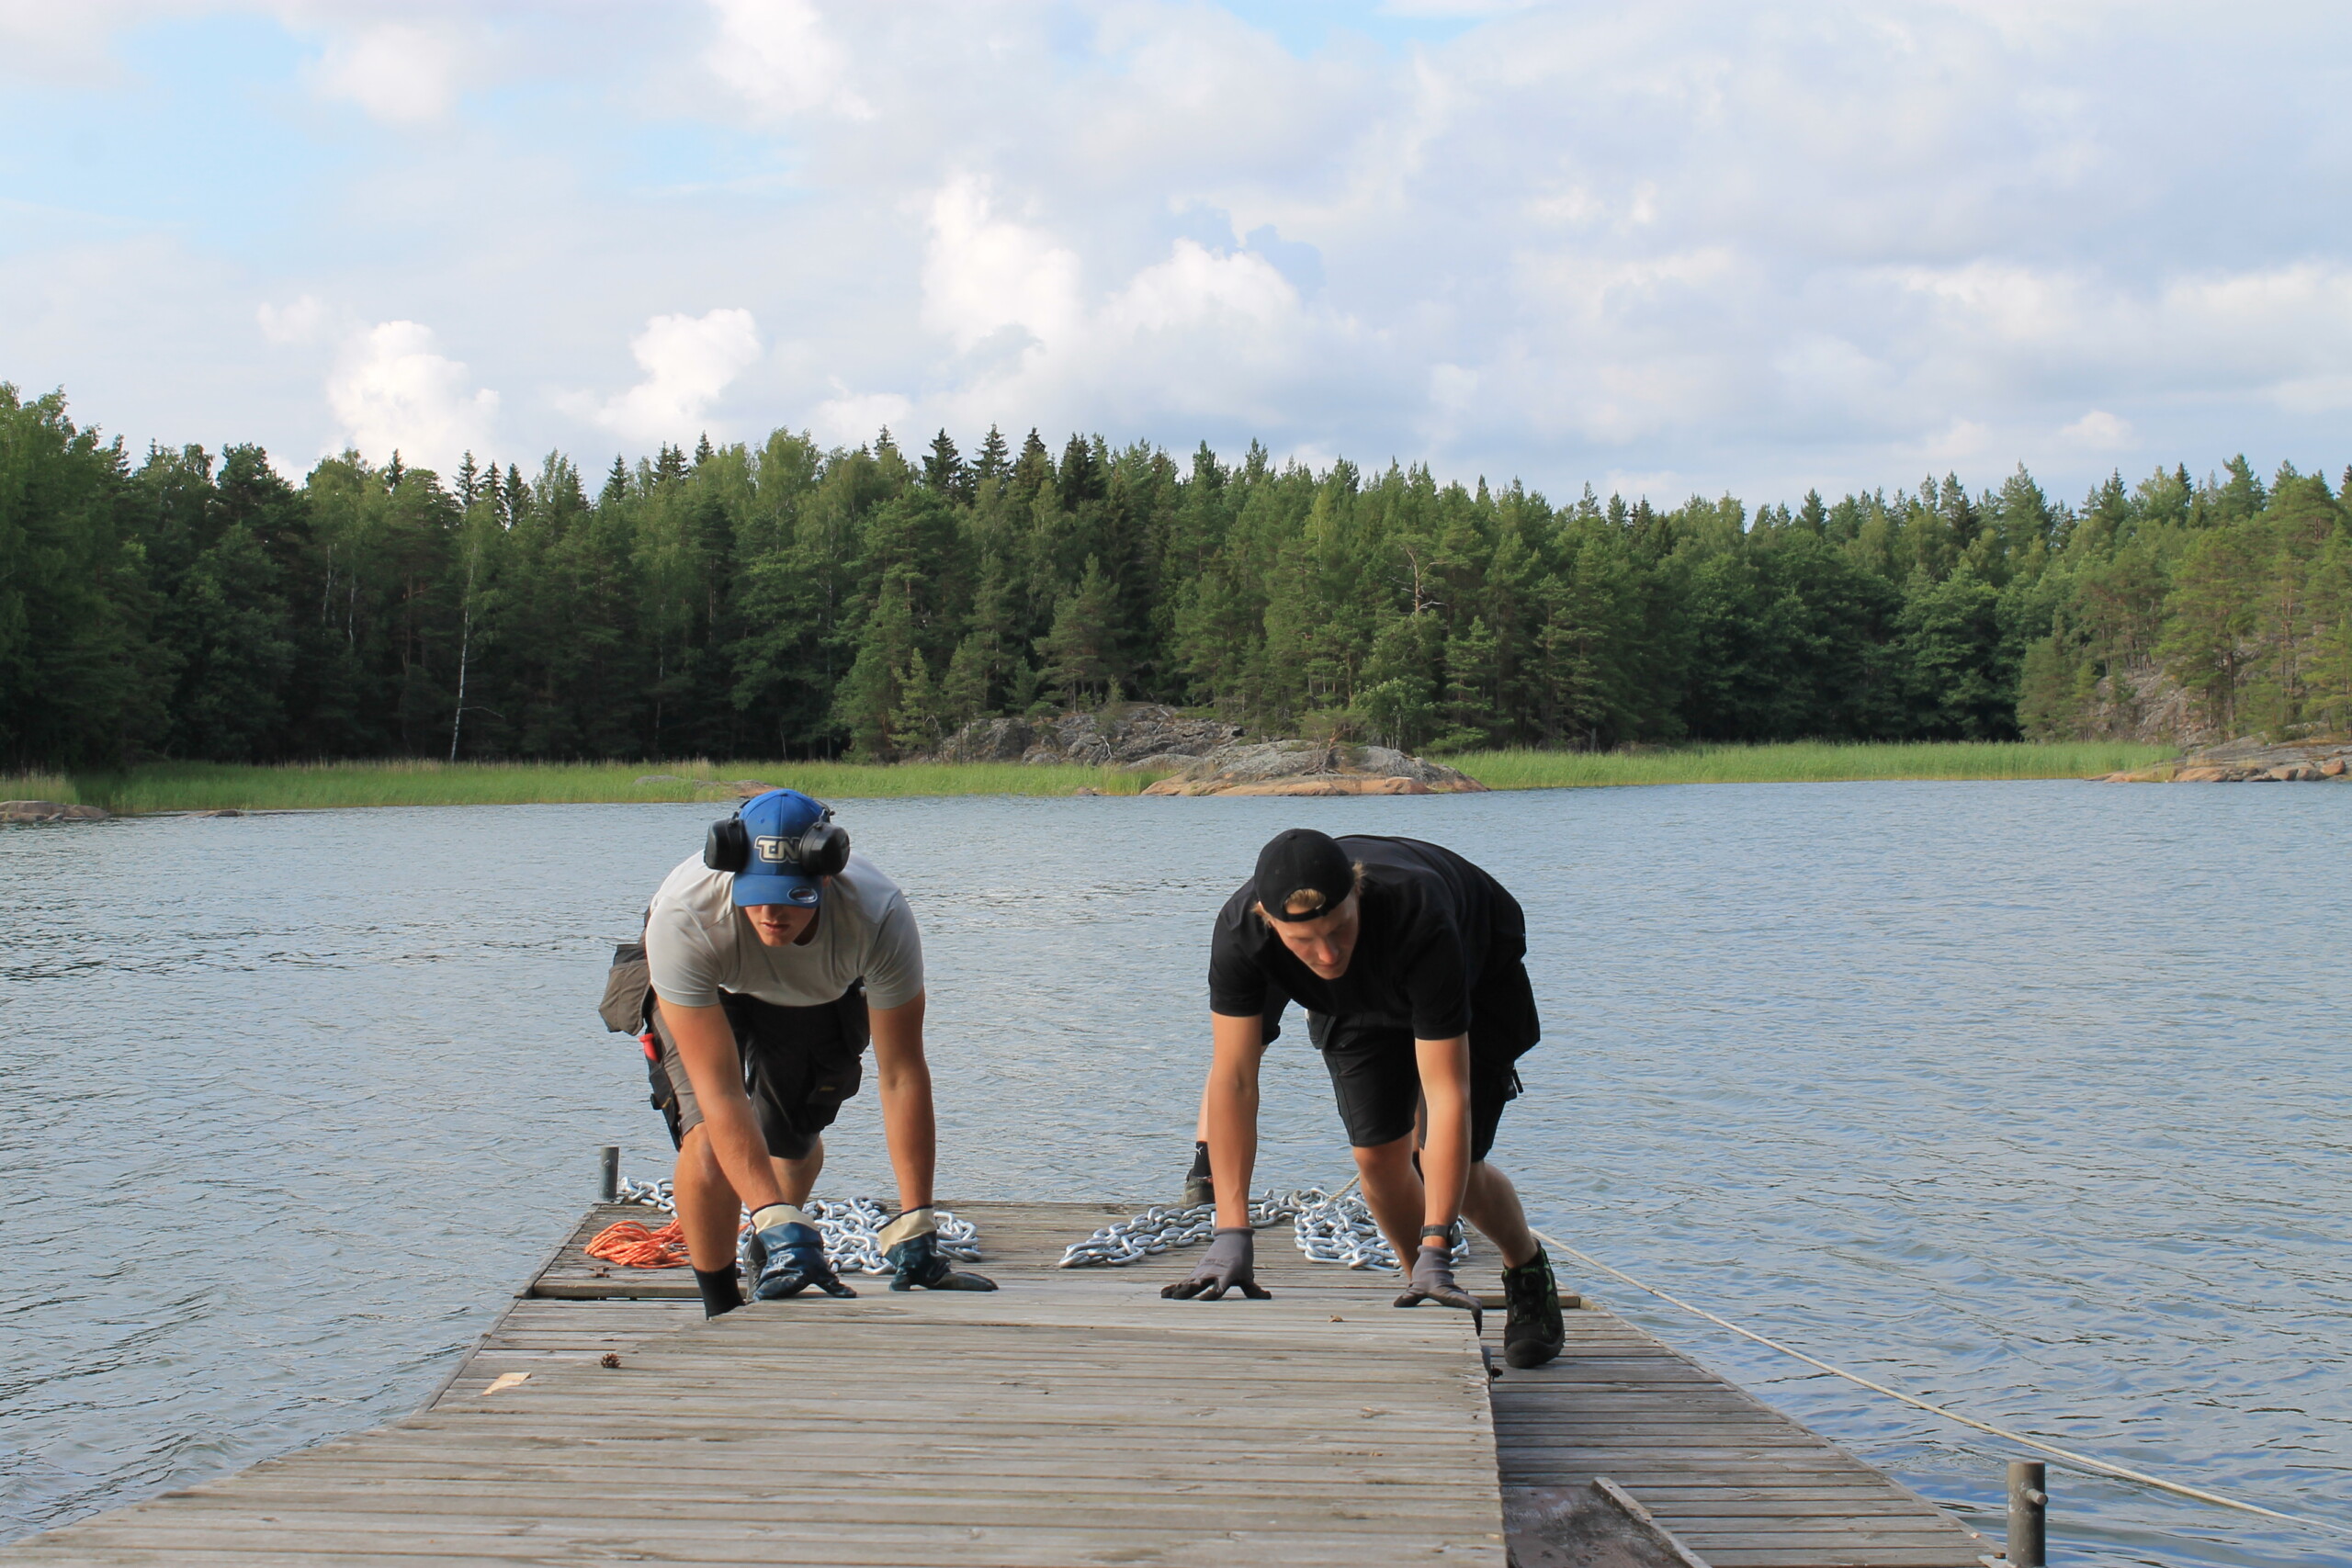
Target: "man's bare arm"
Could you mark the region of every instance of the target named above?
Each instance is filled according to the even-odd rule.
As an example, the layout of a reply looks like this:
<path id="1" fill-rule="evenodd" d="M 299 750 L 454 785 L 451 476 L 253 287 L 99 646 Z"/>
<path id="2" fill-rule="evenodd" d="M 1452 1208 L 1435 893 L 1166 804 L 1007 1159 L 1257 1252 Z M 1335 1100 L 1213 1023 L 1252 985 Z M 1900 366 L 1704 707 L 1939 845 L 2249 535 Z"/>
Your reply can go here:
<path id="1" fill-rule="evenodd" d="M 1460 1215 L 1468 1180 L 1470 1141 L 1469 1060 L 1466 1035 L 1445 1040 L 1416 1040 L 1416 1055 L 1427 1114 L 1427 1135 L 1420 1156 L 1424 1199 L 1424 1226 L 1451 1226 Z"/>
<path id="2" fill-rule="evenodd" d="M 1249 1201 L 1258 1138 L 1261 1064 L 1265 1048 L 1263 1018 L 1212 1013 L 1213 1059 L 1204 1100 L 1204 1121 L 1216 1201 L 1216 1224 L 1221 1228 L 1245 1228 L 1250 1225 Z"/>
<path id="3" fill-rule="evenodd" d="M 701 1127 L 717 1159 L 741 1204 L 754 1212 L 783 1200 L 765 1144 L 742 1084 L 741 1065 L 731 1024 L 721 1006 L 688 1007 L 660 998 L 661 1017 L 677 1047 L 703 1116 Z M 731 1238 L 734 1218 L 729 1214 L 727 1226 Z"/>
<path id="4" fill-rule="evenodd" d="M 897 1179 L 901 1213 L 925 1207 L 933 1203 L 936 1153 L 936 1129 L 932 1080 L 922 1041 L 926 997 L 920 992 L 908 1002 L 890 1009 L 870 1009 L 869 1015 L 878 1088 L 888 1147 Z"/>

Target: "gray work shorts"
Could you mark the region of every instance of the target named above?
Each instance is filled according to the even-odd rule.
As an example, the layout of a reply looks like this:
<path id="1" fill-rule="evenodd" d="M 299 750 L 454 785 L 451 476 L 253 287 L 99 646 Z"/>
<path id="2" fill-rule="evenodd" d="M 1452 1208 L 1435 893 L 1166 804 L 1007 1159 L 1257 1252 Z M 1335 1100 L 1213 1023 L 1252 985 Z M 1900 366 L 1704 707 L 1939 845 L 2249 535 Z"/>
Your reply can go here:
<path id="1" fill-rule="evenodd" d="M 862 1077 L 861 1058 L 871 1033 L 863 986 L 854 986 L 839 1001 L 809 1007 L 786 1007 L 725 992 L 720 998 L 734 1032 L 744 1087 L 770 1155 L 786 1159 L 804 1158 L 814 1149 L 820 1134 L 835 1121 L 843 1101 L 856 1094 Z M 663 1111 L 674 1145 L 704 1120 L 687 1072 L 657 1004 L 650 1009 L 660 1055 L 647 1062 L 653 1103 Z"/>

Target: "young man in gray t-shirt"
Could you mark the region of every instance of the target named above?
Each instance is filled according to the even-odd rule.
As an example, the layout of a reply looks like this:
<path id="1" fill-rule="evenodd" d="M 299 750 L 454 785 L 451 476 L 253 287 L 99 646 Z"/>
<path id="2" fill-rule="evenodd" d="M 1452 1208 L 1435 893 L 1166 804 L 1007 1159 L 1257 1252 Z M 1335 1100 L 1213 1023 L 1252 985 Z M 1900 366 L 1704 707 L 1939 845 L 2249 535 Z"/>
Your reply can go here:
<path id="1" fill-rule="evenodd" d="M 771 790 L 746 802 L 734 818 L 713 826 L 702 857 L 685 860 L 664 879 L 649 909 L 644 943 L 650 987 L 648 1011 L 659 1055 L 650 1076 L 679 1151 L 673 1184 L 677 1213 L 707 1313 L 714 1316 L 742 1303 L 735 1271 L 739 1206 L 752 1212 L 759 1299 L 782 1299 L 813 1287 L 841 1297 L 854 1294 L 825 1260 L 820 1235 L 801 1209 L 823 1165 L 822 1133 L 859 1085 L 862 1055 L 870 1036 L 901 1213 L 881 1234 L 895 1271 L 892 1289 L 994 1290 L 984 1277 L 955 1271 L 937 1252 L 932 1212 L 936 1127 L 922 1033 L 925 999 L 920 931 L 900 889 L 850 845 L 829 808 L 794 790 Z"/>

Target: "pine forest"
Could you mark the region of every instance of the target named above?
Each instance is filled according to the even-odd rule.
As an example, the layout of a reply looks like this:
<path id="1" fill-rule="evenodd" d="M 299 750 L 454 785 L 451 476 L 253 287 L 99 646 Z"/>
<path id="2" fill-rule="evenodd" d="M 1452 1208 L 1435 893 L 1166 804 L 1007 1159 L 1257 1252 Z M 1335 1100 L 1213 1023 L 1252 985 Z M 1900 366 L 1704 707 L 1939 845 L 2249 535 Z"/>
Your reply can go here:
<path id="1" fill-rule="evenodd" d="M 1217 713 L 1269 732 L 1352 737 L 1422 750 L 1507 746 L 1589 750 L 1704 740 L 2283 737 L 2352 724 L 2352 474 L 2257 473 L 2241 457 L 2199 479 L 2184 465 L 2053 499 L 2022 468 L 1988 491 L 1930 477 L 1913 489 L 1775 502 L 1550 499 L 1520 486 L 1440 484 L 1425 468 L 1277 465 L 1258 446 L 1238 456 L 1002 436 L 828 450 L 782 430 L 757 446 L 701 444 L 591 473 L 553 454 L 529 470 L 468 458 L 449 474 L 346 452 L 289 480 L 256 446 L 132 452 L 73 420 L 61 393 L 28 399 L 0 384 L 0 759 L 16 767 L 104 767 L 153 759 L 834 757 L 888 760 L 922 753 L 967 720 L 1148 699 Z"/>

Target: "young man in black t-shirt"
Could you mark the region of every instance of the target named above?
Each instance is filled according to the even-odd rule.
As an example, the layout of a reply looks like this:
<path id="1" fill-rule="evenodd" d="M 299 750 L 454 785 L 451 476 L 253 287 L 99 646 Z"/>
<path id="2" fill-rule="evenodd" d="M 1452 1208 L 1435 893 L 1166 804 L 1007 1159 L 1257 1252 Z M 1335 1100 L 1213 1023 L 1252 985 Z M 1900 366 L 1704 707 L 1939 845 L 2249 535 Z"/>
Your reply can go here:
<path id="1" fill-rule="evenodd" d="M 1254 876 L 1226 903 L 1216 924 L 1209 971 L 1214 1057 L 1202 1115 L 1219 1224 L 1215 1242 L 1193 1276 L 1165 1291 L 1176 1298 L 1267 1295 L 1254 1280 L 1247 1198 L 1256 1150 L 1259 1063 L 1291 1000 L 1307 1009 L 1310 1035 L 1330 1074 L 1369 1206 L 1411 1277 L 1398 1306 L 1430 1301 L 1469 1309 L 1477 1303 L 1453 1280 L 1449 1235 L 1456 1218 L 1467 1218 L 1502 1251 L 1510 1312 L 1505 1357 L 1513 1367 L 1538 1367 L 1556 1356 L 1565 1337 L 1554 1277 L 1509 1179 L 1487 1160 L 1505 1103 L 1519 1091 L 1515 1063 L 1541 1036 L 1532 989 L 1524 969 L 1525 922 L 1516 899 L 1482 869 L 1442 847 L 1406 839 L 1325 834 L 1297 828 L 1276 836 L 1261 852 Z"/>

